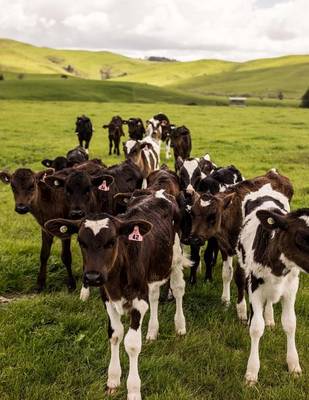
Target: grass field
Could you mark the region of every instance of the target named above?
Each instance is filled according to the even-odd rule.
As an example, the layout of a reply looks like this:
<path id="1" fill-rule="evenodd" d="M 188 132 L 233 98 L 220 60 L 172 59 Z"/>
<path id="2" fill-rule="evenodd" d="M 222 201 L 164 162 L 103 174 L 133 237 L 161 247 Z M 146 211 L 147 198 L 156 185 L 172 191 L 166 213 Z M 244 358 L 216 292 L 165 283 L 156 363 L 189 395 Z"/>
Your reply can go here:
<path id="1" fill-rule="evenodd" d="M 68 294 L 64 282 L 66 274 L 60 262 L 58 240 L 50 258 L 46 293 L 34 295 L 39 256 L 40 240 L 39 228 L 31 216 L 19 216 L 14 211 L 14 204 L 10 188 L 0 184 L 0 295 L 19 298 L 8 305 L 0 305 L 0 400 L 103 400 L 109 356 L 109 347 L 107 339 L 107 319 L 96 289 L 87 303 L 80 303 L 78 293 Z M 124 117 L 139 116 L 144 119 L 163 110 L 175 124 L 185 124 L 191 129 L 193 140 L 193 156 L 200 156 L 208 152 L 218 165 L 235 164 L 247 178 L 261 174 L 271 167 L 276 167 L 291 178 L 295 186 L 295 194 L 292 207 L 309 207 L 309 114 L 303 109 L 253 107 L 244 108 L 208 107 L 156 104 L 31 101 L 0 101 L 0 169 L 27 166 L 36 170 L 41 169 L 40 160 L 63 154 L 78 143 L 73 132 L 76 114 L 85 113 L 94 121 L 95 133 L 90 149 L 92 157 L 100 157 L 108 164 L 119 162 L 122 158 L 108 157 L 106 132 L 100 126 L 117 113 Z M 296 307 L 298 320 L 296 338 L 303 376 L 297 380 L 290 377 L 285 364 L 285 337 L 280 324 L 280 306 L 275 307 L 276 328 L 272 331 L 266 331 L 261 342 L 261 360 L 260 383 L 254 388 L 246 388 L 243 381 L 250 343 L 248 328 L 238 323 L 235 310 L 235 285 L 232 286 L 233 303 L 228 311 L 220 304 L 221 288 L 221 261 L 215 268 L 214 283 L 203 285 L 201 276 L 196 287 L 187 287 L 184 303 L 188 332 L 185 338 L 175 337 L 173 323 L 174 304 L 161 304 L 159 309 L 160 335 L 156 343 L 144 343 L 140 359 L 140 370 L 143 398 L 149 400 L 261 399 L 274 400 L 307 399 L 309 383 L 308 331 L 309 279 L 302 274 Z M 125 381 L 128 370 L 128 359 L 122 346 L 121 355 L 123 374 L 121 389 L 113 398 L 117 400 L 125 399 Z M 81 260 L 78 246 L 74 241 L 73 248 L 74 272 L 81 285 Z M 143 338 L 146 330 L 147 317 L 144 323 Z"/>

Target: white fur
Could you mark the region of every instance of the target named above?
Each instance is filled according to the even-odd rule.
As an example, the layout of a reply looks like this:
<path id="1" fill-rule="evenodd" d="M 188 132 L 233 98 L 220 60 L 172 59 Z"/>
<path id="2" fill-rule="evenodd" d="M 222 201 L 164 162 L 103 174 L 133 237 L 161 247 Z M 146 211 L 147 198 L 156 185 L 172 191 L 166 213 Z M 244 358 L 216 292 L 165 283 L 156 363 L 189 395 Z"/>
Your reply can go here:
<path id="1" fill-rule="evenodd" d="M 90 289 L 88 286 L 87 288 L 83 286 L 82 287 L 80 293 L 80 300 L 85 301 L 83 302 L 87 301 L 90 295 Z"/>
<path id="2" fill-rule="evenodd" d="M 141 395 L 140 391 L 141 387 L 141 382 L 138 371 L 138 357 L 141 351 L 142 344 L 141 329 L 143 319 L 146 312 L 148 308 L 148 304 L 143 300 L 134 299 L 132 303 L 133 308 L 137 309 L 140 313 L 140 321 L 139 328 L 136 330 L 129 328 L 124 340 L 125 349 L 129 357 L 129 372 L 127 382 L 128 397 L 126 398 L 129 400 L 141 400 Z"/>
<path id="3" fill-rule="evenodd" d="M 165 191 L 166 190 L 162 189 L 157 191 L 156 190 L 155 196 L 156 198 L 160 198 L 165 200 L 169 202 L 172 202 L 164 195 Z"/>
<path id="4" fill-rule="evenodd" d="M 109 225 L 109 218 L 104 218 L 106 219 L 98 220 L 87 220 L 84 222 L 84 226 L 87 228 L 91 229 L 94 235 L 96 236 L 101 230 L 102 229 L 107 229 Z"/>
<path id="5" fill-rule="evenodd" d="M 307 226 L 309 227 L 309 216 L 306 216 L 304 215 L 299 218 L 303 220 L 304 220 Z"/>
<path id="6" fill-rule="evenodd" d="M 163 280 L 154 282 L 148 284 L 149 292 L 148 299 L 149 297 L 150 311 L 150 317 L 148 325 L 148 329 L 146 337 L 147 340 L 156 340 L 158 335 L 159 330 L 158 311 L 158 307 L 160 292 L 160 287 L 167 282 L 167 279 Z"/>
<path id="7" fill-rule="evenodd" d="M 121 342 L 123 338 L 124 330 L 123 326 L 121 322 L 121 316 L 111 302 L 106 302 L 106 307 L 110 320 L 111 326 L 113 330 L 112 337 L 110 338 L 111 352 L 111 357 L 108 369 L 108 377 L 107 384 L 108 390 L 112 393 L 120 384 L 121 372 L 121 368 L 119 356 L 119 347 Z"/>
<path id="8" fill-rule="evenodd" d="M 137 141 L 133 140 L 128 140 L 125 144 L 125 146 L 127 154 L 130 154 L 131 151 L 134 146 L 136 145 Z"/>
<path id="9" fill-rule="evenodd" d="M 233 257 L 228 257 L 226 261 L 223 262 L 222 272 L 223 290 L 221 299 L 224 304 L 229 305 L 230 303 L 230 286 L 233 276 Z"/>
<path id="10" fill-rule="evenodd" d="M 201 207 L 208 207 L 211 203 L 211 201 L 206 201 L 202 199 L 200 199 L 200 203 Z"/>
<path id="11" fill-rule="evenodd" d="M 189 176 L 189 180 L 191 181 L 193 174 L 196 168 L 198 168 L 198 161 L 195 159 L 191 160 L 185 160 L 183 164 L 183 166 L 186 170 Z"/>

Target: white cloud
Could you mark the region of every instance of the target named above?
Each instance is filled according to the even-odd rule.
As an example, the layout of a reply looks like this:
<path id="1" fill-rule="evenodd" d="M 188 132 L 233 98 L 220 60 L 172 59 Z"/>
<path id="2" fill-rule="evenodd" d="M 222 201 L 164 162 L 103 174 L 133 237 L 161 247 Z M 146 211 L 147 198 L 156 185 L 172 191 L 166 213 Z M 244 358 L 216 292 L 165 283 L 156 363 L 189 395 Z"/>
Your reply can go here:
<path id="1" fill-rule="evenodd" d="M 96 49 L 106 49 L 137 56 L 152 55 L 163 55 L 183 59 L 206 58 L 221 58 L 237 60 L 286 54 L 308 53 L 309 33 L 309 25 L 307 21 L 309 6 L 309 0 L 222 0 L 211 1 L 199 0 L 152 0 L 151 2 L 142 0 L 94 0 L 90 2 L 85 0 L 31 0 L 0 0 L 0 36 L 13 38 L 35 44 L 60 48 L 65 47 Z"/>

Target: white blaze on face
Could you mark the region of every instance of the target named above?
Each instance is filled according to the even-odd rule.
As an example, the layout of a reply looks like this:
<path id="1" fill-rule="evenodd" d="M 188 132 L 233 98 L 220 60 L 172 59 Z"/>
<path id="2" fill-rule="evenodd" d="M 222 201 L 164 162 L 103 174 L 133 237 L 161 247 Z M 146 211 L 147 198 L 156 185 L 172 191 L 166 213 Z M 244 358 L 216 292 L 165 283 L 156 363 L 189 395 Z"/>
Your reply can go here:
<path id="1" fill-rule="evenodd" d="M 106 228 L 104 229 L 108 228 L 109 224 L 109 218 L 104 218 L 106 219 L 98 220 L 86 220 L 84 224 L 85 227 L 91 229 L 94 235 L 96 236 L 101 230 L 101 229 Z"/>
<path id="2" fill-rule="evenodd" d="M 210 156 L 211 155 L 207 154 L 203 157 L 206 161 L 211 161 Z"/>
<path id="3" fill-rule="evenodd" d="M 164 194 L 165 190 L 163 189 L 156 191 L 155 196 L 156 198 L 160 198 L 170 202 L 170 201 L 167 197 L 166 198 Z"/>
<path id="4" fill-rule="evenodd" d="M 137 141 L 133 140 L 129 140 L 125 143 L 126 153 L 129 154 L 130 154 L 131 151 L 134 146 L 136 145 Z"/>
<path id="5" fill-rule="evenodd" d="M 186 170 L 189 176 L 189 181 L 191 182 L 193 174 L 196 168 L 198 168 L 198 162 L 195 158 L 194 160 L 185 160 L 183 166 Z M 188 191 L 193 190 L 193 187 L 191 183 L 190 183 L 187 188 Z"/>
<path id="6" fill-rule="evenodd" d="M 200 203 L 201 207 L 206 207 L 210 205 L 211 203 L 211 201 L 206 201 L 202 199 L 201 198 Z"/>
<path id="7" fill-rule="evenodd" d="M 309 216 L 305 215 L 303 216 L 301 216 L 300 219 L 303 219 L 301 220 L 305 221 L 306 225 L 309 227 Z"/>

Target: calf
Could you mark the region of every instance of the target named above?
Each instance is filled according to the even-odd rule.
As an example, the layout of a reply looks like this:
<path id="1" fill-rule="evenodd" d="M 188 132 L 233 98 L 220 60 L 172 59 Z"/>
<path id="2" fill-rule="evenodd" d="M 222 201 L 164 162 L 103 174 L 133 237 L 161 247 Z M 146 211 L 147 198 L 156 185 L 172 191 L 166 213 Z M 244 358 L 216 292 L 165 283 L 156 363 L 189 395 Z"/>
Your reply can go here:
<path id="1" fill-rule="evenodd" d="M 147 187 L 147 178 L 150 174 L 150 173 L 159 168 L 159 162 L 158 155 L 156 149 L 156 145 L 152 139 L 149 141 L 142 141 L 142 142 L 130 140 L 124 143 L 124 151 L 126 159 L 130 160 L 139 168 L 144 179 L 143 184 L 143 188 Z"/>
<path id="2" fill-rule="evenodd" d="M 38 291 L 42 291 L 46 285 L 46 274 L 47 264 L 53 241 L 53 237 L 44 229 L 44 223 L 49 219 L 67 216 L 67 210 L 63 191 L 53 191 L 45 184 L 46 175 L 53 171 L 45 171 L 37 173 L 25 168 L 19 168 L 12 174 L 5 172 L 0 172 L 0 179 L 6 184 L 10 184 L 15 200 L 15 211 L 20 214 L 31 213 L 39 224 L 41 228 L 41 233 L 42 241 L 40 255 L 40 268 L 37 280 Z M 68 286 L 69 290 L 74 290 L 76 286 L 71 267 L 72 258 L 70 248 L 70 238 L 67 238 L 62 241 L 62 247 L 61 258 L 67 270 L 68 276 Z"/>
<path id="3" fill-rule="evenodd" d="M 121 137 L 125 135 L 123 131 L 123 121 L 121 117 L 119 116 L 113 116 L 112 119 L 109 124 L 102 125 L 104 129 L 108 129 L 109 145 L 109 155 L 113 154 L 112 153 L 113 146 L 114 144 L 114 148 L 113 153 L 119 155 L 120 155 L 119 146 L 120 141 Z"/>
<path id="4" fill-rule="evenodd" d="M 296 318 L 294 307 L 299 283 L 299 270 L 309 273 L 309 208 L 304 208 L 289 213 L 289 196 L 280 192 L 268 184 L 264 186 L 257 191 L 246 195 L 242 203 L 242 209 L 244 217 L 238 243 L 238 252 L 242 274 L 246 279 L 247 288 L 251 307 L 250 333 L 251 339 L 251 349 L 245 377 L 247 384 L 251 385 L 257 383 L 260 364 L 259 355 L 259 341 L 263 334 L 265 325 L 274 325 L 272 304 L 281 301 L 282 307 L 281 322 L 287 337 L 287 361 L 289 373 L 302 374 L 295 342 Z"/>
<path id="5" fill-rule="evenodd" d="M 76 122 L 76 126 L 75 131 L 78 136 L 79 143 L 80 147 L 84 147 L 85 145 L 85 150 L 88 155 L 88 150 L 90 141 L 92 137 L 93 131 L 92 123 L 91 122 L 90 118 L 84 115 L 81 116 L 78 116 Z"/>
<path id="6" fill-rule="evenodd" d="M 184 126 L 180 126 L 182 127 L 178 127 L 171 130 L 171 145 L 173 149 L 175 162 L 175 170 L 177 170 L 177 165 L 176 161 L 180 156 L 182 160 L 184 160 L 189 159 L 192 148 L 191 138 L 190 131 Z"/>
<path id="7" fill-rule="evenodd" d="M 192 219 L 191 240 L 193 243 L 202 245 L 205 241 L 212 237 L 217 239 L 222 256 L 223 262 L 222 273 L 223 285 L 222 302 L 229 304 L 230 300 L 230 285 L 233 275 L 233 268 L 232 263 L 233 257 L 236 253 L 238 239 L 245 215 L 247 211 L 242 209 L 243 200 L 247 194 L 254 193 L 263 187 L 271 187 L 275 190 L 282 193 L 290 200 L 293 194 L 293 189 L 289 179 L 272 170 L 265 175 L 251 180 L 243 181 L 229 188 L 224 192 L 215 195 L 207 194 L 200 195 L 195 192 L 191 213 Z M 244 286 L 241 272 L 237 267 L 235 279 L 238 287 L 238 295 L 237 310 L 239 319 L 245 321 L 247 318 L 246 305 L 244 297 Z M 248 202 L 245 208 L 250 209 L 255 203 Z"/>
<path id="8" fill-rule="evenodd" d="M 216 165 L 210 161 L 210 157 L 207 153 L 204 157 L 198 158 L 191 158 L 184 160 L 180 157 L 177 158 L 176 163 L 176 170 L 179 177 L 180 184 L 183 194 L 179 196 L 178 200 L 182 211 L 182 242 L 185 244 L 189 244 L 188 238 L 190 234 L 191 226 L 191 217 L 190 212 L 192 203 L 191 195 L 197 187 L 201 180 L 203 178 L 210 174 L 216 167 Z M 206 269 L 205 280 L 212 280 L 212 269 L 216 262 L 218 250 L 216 241 L 210 238 L 206 249 L 204 253 L 204 258 Z M 200 245 L 191 243 L 190 245 L 191 251 L 191 258 L 193 262 L 190 275 L 190 284 L 196 284 L 196 272 L 200 263 Z"/>
<path id="9" fill-rule="evenodd" d="M 59 171 L 63 169 L 71 167 L 77 164 L 80 164 L 88 160 L 88 154 L 84 148 L 79 146 L 67 152 L 66 157 L 59 156 L 54 159 L 55 160 L 49 159 L 45 159 L 41 162 L 45 167 L 52 168 L 56 171 Z"/>
<path id="10" fill-rule="evenodd" d="M 171 129 L 173 125 L 171 125 L 168 118 L 165 114 L 159 113 L 150 119 L 146 121 L 147 126 L 146 127 L 146 136 L 151 137 L 156 140 L 160 143 L 162 141 L 166 143 L 166 159 L 169 159 L 171 155 L 170 154 L 171 141 L 170 137 Z"/>
<path id="11" fill-rule="evenodd" d="M 138 140 L 142 140 L 145 133 L 145 128 L 143 122 L 140 118 L 129 118 L 128 120 L 124 120 L 123 123 L 124 124 L 128 126 L 128 130 L 129 138 L 136 141 Z"/>
<path id="12" fill-rule="evenodd" d="M 125 313 L 129 315 L 131 320 L 129 329 L 124 339 L 125 348 L 129 358 L 129 372 L 127 381 L 128 399 L 141 399 L 141 383 L 138 371 L 138 357 L 141 351 L 142 343 L 141 327 L 144 316 L 150 304 L 150 317 L 146 339 L 155 340 L 158 334 L 159 326 L 157 313 L 160 287 L 169 277 L 176 302 L 175 327 L 177 334 L 182 335 L 186 334 L 186 326 L 182 308 L 182 300 L 184 293 L 185 284 L 182 270 L 184 261 L 178 236 L 175 232 L 173 224 L 174 216 L 177 212 L 177 205 L 172 197 L 159 197 L 155 195 L 139 197 L 130 207 L 126 213 L 116 218 L 107 214 L 89 216 L 85 219 L 77 222 L 61 219 L 49 221 L 45 226 L 49 232 L 62 238 L 68 238 L 74 233 L 78 233 L 78 239 L 82 252 L 84 264 L 84 285 L 100 286 L 101 295 L 109 317 L 108 333 L 111 347 L 111 358 L 108 370 L 107 389 L 109 394 L 113 394 L 120 385 L 121 369 L 119 355 L 119 346 L 123 338 L 124 328 L 121 321 L 121 316 Z"/>
<path id="13" fill-rule="evenodd" d="M 239 170 L 235 166 L 231 165 L 232 166 L 215 168 L 208 176 L 202 179 L 197 186 L 197 191 L 199 192 L 206 193 L 215 194 L 219 192 L 223 192 L 229 187 L 235 184 L 244 180 Z"/>

